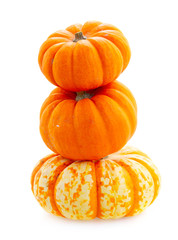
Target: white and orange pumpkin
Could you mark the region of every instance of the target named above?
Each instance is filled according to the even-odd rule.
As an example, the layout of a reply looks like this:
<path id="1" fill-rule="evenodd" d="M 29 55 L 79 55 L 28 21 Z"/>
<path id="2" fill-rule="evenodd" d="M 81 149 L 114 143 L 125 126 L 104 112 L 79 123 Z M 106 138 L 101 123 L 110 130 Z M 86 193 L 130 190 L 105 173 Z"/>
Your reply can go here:
<path id="1" fill-rule="evenodd" d="M 63 158 L 63 157 L 57 154 L 52 154 L 40 160 L 36 167 L 34 168 L 31 179 L 32 190 L 36 198 L 40 204 L 46 211 L 58 216 L 60 216 L 71 219 L 75 219 L 88 220 L 96 217 L 104 219 L 114 219 L 129 216 L 137 215 L 140 213 L 154 201 L 158 194 L 160 185 L 160 176 L 158 171 L 152 161 L 147 155 L 136 149 L 131 147 L 126 147 L 121 150 L 103 159 L 95 161 L 75 161 Z"/>

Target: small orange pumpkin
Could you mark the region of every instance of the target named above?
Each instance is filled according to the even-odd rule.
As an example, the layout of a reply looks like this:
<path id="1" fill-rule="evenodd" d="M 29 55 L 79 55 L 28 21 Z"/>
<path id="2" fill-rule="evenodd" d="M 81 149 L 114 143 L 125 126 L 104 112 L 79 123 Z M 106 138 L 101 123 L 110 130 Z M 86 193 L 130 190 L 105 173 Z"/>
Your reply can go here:
<path id="1" fill-rule="evenodd" d="M 40 116 L 40 132 L 43 139 L 46 144 L 52 151 L 60 154 L 64 157 L 76 160 L 88 160 L 99 159 L 108 155 L 122 148 L 132 136 L 136 128 L 137 118 L 136 102 L 130 90 L 122 84 L 116 81 L 94 90 L 87 92 L 78 93 L 66 91 L 61 88 L 54 89 L 42 105 Z"/>
<path id="2" fill-rule="evenodd" d="M 32 174 L 31 181 L 32 190 L 37 200 L 46 211 L 55 215 L 71 219 L 77 219 L 88 220 L 96 217 L 104 219 L 113 219 L 128 216 L 138 215 L 152 203 L 158 195 L 160 184 L 160 176 L 156 167 L 148 156 L 135 148 L 126 147 L 120 151 L 110 155 L 104 159 L 93 162 L 93 161 L 74 161 L 66 159 L 56 154 L 52 154 L 41 160 L 34 169 Z"/>
<path id="3" fill-rule="evenodd" d="M 112 25 L 103 23 L 96 21 L 85 22 L 85 25 L 78 24 L 72 25 L 64 30 L 58 31 L 50 35 L 40 48 L 38 60 L 41 70 L 47 79 L 52 83 L 70 91 L 84 91 L 96 88 L 114 81 L 127 66 L 129 62 L 131 54 L 129 45 L 127 40 L 119 29 Z"/>

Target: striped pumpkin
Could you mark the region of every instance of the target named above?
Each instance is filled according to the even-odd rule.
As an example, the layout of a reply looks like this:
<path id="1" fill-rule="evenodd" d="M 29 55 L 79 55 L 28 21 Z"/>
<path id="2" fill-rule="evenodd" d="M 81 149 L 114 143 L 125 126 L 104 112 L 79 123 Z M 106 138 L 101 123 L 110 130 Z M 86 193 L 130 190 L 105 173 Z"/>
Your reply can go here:
<path id="1" fill-rule="evenodd" d="M 57 154 L 52 154 L 39 161 L 39 162 L 33 171 L 31 179 L 32 190 L 37 200 L 46 211 L 55 215 L 71 219 L 75 219 L 88 220 L 97 217 L 103 219 L 114 219 L 129 216 L 137 215 L 140 213 L 154 201 L 158 194 L 160 183 L 160 176 L 157 169 L 151 160 L 147 155 L 136 149 L 131 147 L 126 147 L 121 150 L 103 159 L 96 161 L 74 161 L 66 159 Z"/>

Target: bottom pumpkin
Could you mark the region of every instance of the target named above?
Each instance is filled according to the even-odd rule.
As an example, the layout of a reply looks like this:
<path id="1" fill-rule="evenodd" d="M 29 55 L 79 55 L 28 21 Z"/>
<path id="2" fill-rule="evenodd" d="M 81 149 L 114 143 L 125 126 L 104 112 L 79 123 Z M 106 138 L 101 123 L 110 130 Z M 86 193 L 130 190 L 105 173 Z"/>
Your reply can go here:
<path id="1" fill-rule="evenodd" d="M 140 213 L 154 201 L 158 194 L 160 183 L 160 176 L 157 169 L 149 157 L 137 149 L 130 147 L 126 147 L 121 150 L 103 159 L 96 161 L 74 161 L 64 158 L 57 154 L 52 154 L 39 161 L 32 173 L 31 180 L 32 190 L 37 200 L 46 211 L 58 216 L 65 217 L 71 219 L 77 219 L 88 220 L 96 217 L 104 219 L 114 219 L 129 216 L 137 215 Z"/>

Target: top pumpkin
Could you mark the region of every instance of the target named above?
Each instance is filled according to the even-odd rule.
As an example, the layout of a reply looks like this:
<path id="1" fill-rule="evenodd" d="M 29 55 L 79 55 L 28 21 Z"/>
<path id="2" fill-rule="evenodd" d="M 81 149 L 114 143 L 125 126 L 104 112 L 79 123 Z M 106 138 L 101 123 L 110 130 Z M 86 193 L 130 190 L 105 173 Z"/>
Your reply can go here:
<path id="1" fill-rule="evenodd" d="M 70 25 L 66 30 L 60 30 L 50 35 L 46 41 L 41 46 L 38 59 L 41 70 L 45 76 L 50 82 L 67 90 L 74 91 L 84 91 L 102 86 L 114 81 L 127 66 L 129 62 L 131 54 L 128 42 L 121 31 L 114 26 L 109 24 L 105 24 L 97 21 L 91 21 L 86 23 L 82 26 L 81 24 Z"/>

